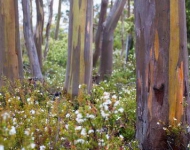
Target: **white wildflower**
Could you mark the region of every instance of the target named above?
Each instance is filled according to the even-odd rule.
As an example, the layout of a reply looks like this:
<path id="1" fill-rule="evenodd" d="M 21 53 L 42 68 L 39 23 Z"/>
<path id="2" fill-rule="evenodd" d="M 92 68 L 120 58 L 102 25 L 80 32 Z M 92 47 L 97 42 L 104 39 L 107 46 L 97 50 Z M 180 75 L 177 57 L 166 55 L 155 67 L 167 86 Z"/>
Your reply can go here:
<path id="1" fill-rule="evenodd" d="M 94 130 L 90 130 L 89 129 L 88 134 L 94 133 Z"/>
<path id="2" fill-rule="evenodd" d="M 13 118 L 13 125 L 16 125 L 17 123 L 17 119 L 15 118 Z"/>
<path id="3" fill-rule="evenodd" d="M 165 127 L 163 127 L 163 130 L 167 130 L 167 128 Z"/>
<path id="4" fill-rule="evenodd" d="M 109 139 L 110 137 L 107 133 L 106 135 L 106 139 Z"/>
<path id="5" fill-rule="evenodd" d="M 123 108 L 119 108 L 118 111 L 122 113 L 124 112 L 124 109 Z"/>
<path id="6" fill-rule="evenodd" d="M 102 110 L 101 111 L 101 114 L 103 118 L 106 118 L 110 115 L 106 113 Z"/>
<path id="7" fill-rule="evenodd" d="M 28 127 L 24 132 L 25 135 L 29 136 L 30 134 L 30 129 Z"/>
<path id="8" fill-rule="evenodd" d="M 43 145 L 41 145 L 40 148 L 40 150 L 45 150 L 46 147 Z"/>
<path id="9" fill-rule="evenodd" d="M 33 116 L 35 114 L 35 110 L 31 110 L 30 112 Z"/>
<path id="10" fill-rule="evenodd" d="M 11 102 L 12 100 L 12 98 L 10 98 L 9 97 L 8 102 Z"/>
<path id="11" fill-rule="evenodd" d="M 86 119 L 75 118 L 77 119 L 75 120 L 79 123 L 82 123 L 86 121 Z"/>
<path id="12" fill-rule="evenodd" d="M 159 121 L 158 123 L 157 121 L 157 125 L 160 125 Z"/>
<path id="13" fill-rule="evenodd" d="M 117 100 L 114 104 L 114 107 L 118 106 L 120 102 L 118 101 Z"/>
<path id="14" fill-rule="evenodd" d="M 104 146 L 105 144 L 103 139 L 100 139 L 98 143 L 99 146 Z"/>
<path id="15" fill-rule="evenodd" d="M 123 139 L 125 138 L 121 135 L 118 136 L 122 139 Z"/>
<path id="16" fill-rule="evenodd" d="M 118 112 L 118 110 L 115 110 L 114 113 L 117 114 Z"/>
<path id="17" fill-rule="evenodd" d="M 108 99 L 102 104 L 107 105 L 108 105 L 112 103 L 110 99 Z"/>
<path id="18" fill-rule="evenodd" d="M 177 120 L 174 116 L 173 118 L 175 122 Z"/>
<path id="19" fill-rule="evenodd" d="M 10 114 L 6 112 L 1 115 L 3 118 L 3 120 L 7 120 L 5 119 L 10 118 Z"/>
<path id="20" fill-rule="evenodd" d="M 81 131 L 81 135 L 86 136 L 86 129 L 84 127 Z"/>
<path id="21" fill-rule="evenodd" d="M 182 122 L 178 123 L 178 127 L 179 127 L 183 124 L 181 123 Z"/>
<path id="22" fill-rule="evenodd" d="M 28 105 L 29 104 L 33 104 L 32 99 L 31 98 L 27 98 Z"/>
<path id="23" fill-rule="evenodd" d="M 80 89 L 81 87 L 80 83 L 78 88 Z"/>
<path id="24" fill-rule="evenodd" d="M 117 97 L 118 96 L 114 95 L 113 94 L 112 99 L 117 99 Z"/>
<path id="25" fill-rule="evenodd" d="M 187 132 L 190 133 L 190 126 L 187 126 Z"/>
<path id="26" fill-rule="evenodd" d="M 0 145 L 0 150 L 4 150 L 4 146 L 2 145 Z M 0 92 L 0 94 L 1 94 L 1 93 Z"/>
<path id="27" fill-rule="evenodd" d="M 9 132 L 10 135 L 15 135 L 16 133 L 16 128 L 13 126 L 12 126 Z"/>
<path id="28" fill-rule="evenodd" d="M 31 143 L 30 145 L 32 149 L 33 148 L 34 149 L 36 145 L 35 143 Z"/>
<path id="29" fill-rule="evenodd" d="M 103 98 L 105 99 L 109 99 L 110 97 L 110 93 L 106 92 L 103 93 Z"/>
<path id="30" fill-rule="evenodd" d="M 78 113 L 77 116 L 77 118 L 82 119 L 80 118 L 84 118 L 83 117 L 81 113 Z"/>
<path id="31" fill-rule="evenodd" d="M 81 130 L 82 128 L 82 126 L 79 126 L 75 127 L 75 130 Z"/>
<path id="32" fill-rule="evenodd" d="M 103 109 L 104 107 L 104 110 L 108 111 L 109 109 L 108 105 L 104 105 Z"/>
<path id="33" fill-rule="evenodd" d="M 83 144 L 86 142 L 82 139 L 79 139 L 74 142 L 76 144 L 80 143 Z"/>
<path id="34" fill-rule="evenodd" d="M 68 114 L 66 114 L 66 118 L 69 118 L 71 116 L 68 112 Z"/>
<path id="35" fill-rule="evenodd" d="M 87 114 L 86 116 L 87 118 L 94 119 L 95 117 L 95 116 L 91 114 Z"/>
<path id="36" fill-rule="evenodd" d="M 187 146 L 187 148 L 190 148 L 190 142 Z"/>
<path id="37" fill-rule="evenodd" d="M 66 126 L 65 124 L 65 128 L 68 129 L 69 127 L 68 123 Z"/>
<path id="38" fill-rule="evenodd" d="M 47 133 L 48 129 L 46 126 L 44 129 Z"/>

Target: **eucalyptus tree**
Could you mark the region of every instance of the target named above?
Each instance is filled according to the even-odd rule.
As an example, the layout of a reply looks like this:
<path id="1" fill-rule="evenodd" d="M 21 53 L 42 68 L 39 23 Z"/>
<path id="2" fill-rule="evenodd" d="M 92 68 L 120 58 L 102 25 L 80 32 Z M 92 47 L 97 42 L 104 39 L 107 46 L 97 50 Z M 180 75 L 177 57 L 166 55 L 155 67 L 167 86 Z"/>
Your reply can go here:
<path id="1" fill-rule="evenodd" d="M 106 79 L 108 77 L 112 74 L 113 64 L 113 42 L 114 36 L 113 38 L 114 31 L 117 25 L 119 19 L 121 15 L 126 2 L 126 0 L 116 0 L 114 4 L 109 13 L 103 25 L 102 45 L 101 49 L 100 66 L 100 70 L 99 68 L 100 74 L 100 80 Z"/>
<path id="2" fill-rule="evenodd" d="M 41 80 L 43 78 L 41 70 L 39 61 L 37 52 L 36 47 L 33 36 L 31 23 L 30 20 L 31 16 L 30 15 L 30 1 L 26 0 L 22 0 L 23 16 L 23 20 L 24 36 L 25 41 L 27 52 L 28 50 L 29 62 L 30 60 L 30 65 L 32 76 L 33 77 L 37 78 Z"/>
<path id="3" fill-rule="evenodd" d="M 95 67 L 99 58 L 101 52 L 102 40 L 103 24 L 106 18 L 107 13 L 107 9 L 109 1 L 110 0 L 102 0 L 101 2 L 101 6 L 99 16 L 98 27 L 95 38 L 95 51 L 93 55 L 93 66 Z"/>
<path id="4" fill-rule="evenodd" d="M 46 27 L 45 42 L 45 48 L 43 58 L 45 60 L 47 56 L 49 49 L 49 43 L 50 31 L 53 15 L 53 8 L 54 0 L 48 0 L 47 4 L 48 2 L 48 21 Z"/>
<path id="5" fill-rule="evenodd" d="M 34 1 L 36 2 L 36 27 L 34 35 L 34 39 L 35 43 L 38 56 L 39 63 L 41 68 L 42 68 L 42 52 L 43 36 L 44 20 L 44 11 L 43 6 L 44 8 L 43 4 L 43 0 L 38 0 Z"/>
<path id="6" fill-rule="evenodd" d="M 13 81 L 16 79 L 22 78 L 23 77 L 22 68 L 22 64 L 20 46 L 19 39 L 18 10 L 18 1 L 16 0 L 0 0 L 0 48 L 0 86 L 2 86 L 4 82 L 3 81 L 3 76 L 5 76 L 8 80 Z"/>
<path id="7" fill-rule="evenodd" d="M 187 41 L 186 31 L 185 0 L 170 0 L 172 1 L 164 0 L 160 1 L 154 0 L 150 1 L 144 0 L 135 0 L 135 22 L 136 44 L 136 61 L 137 91 L 137 110 L 136 137 L 139 143 L 140 149 L 147 150 L 179 149 L 183 150 L 187 149 L 187 144 L 189 140 L 186 133 L 186 126 L 190 125 L 190 103 L 188 95 L 188 91 L 189 87 L 188 82 L 188 64 Z"/>
<path id="8" fill-rule="evenodd" d="M 54 38 L 55 38 L 56 41 L 58 38 L 59 31 L 60 21 L 62 13 L 61 12 L 62 0 L 59 0 L 58 9 L 57 17 L 56 21 L 57 19 L 56 25 Z"/>
<path id="9" fill-rule="evenodd" d="M 68 50 L 68 54 L 67 67 L 65 85 L 64 89 L 65 89 L 67 93 L 73 97 L 79 95 L 81 91 L 80 85 L 86 84 L 86 91 L 89 92 L 91 88 L 92 80 L 92 33 L 93 21 L 92 23 L 93 15 L 93 0 L 71 0 L 70 3 L 70 7 L 69 26 L 69 35 Z"/>

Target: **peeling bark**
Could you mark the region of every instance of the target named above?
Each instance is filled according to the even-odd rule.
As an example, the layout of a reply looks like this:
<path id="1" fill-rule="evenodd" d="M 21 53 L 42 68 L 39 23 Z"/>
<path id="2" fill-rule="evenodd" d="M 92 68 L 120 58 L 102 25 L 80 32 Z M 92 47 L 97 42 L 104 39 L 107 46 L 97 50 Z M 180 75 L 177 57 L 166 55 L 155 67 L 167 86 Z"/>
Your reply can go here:
<path id="1" fill-rule="evenodd" d="M 155 0 L 149 1 L 144 0 L 140 1 L 135 0 L 135 22 L 136 42 L 137 86 L 137 127 L 136 138 L 138 139 L 140 148 L 144 150 L 183 149 L 187 148 L 187 138 L 184 131 L 173 137 L 169 136 L 163 128 L 176 127 L 178 123 L 189 124 L 187 113 L 184 110 L 184 104 L 189 101 L 188 92 L 188 80 L 187 43 L 185 33 L 186 33 L 185 10 L 185 5 L 184 1 L 176 0 L 170 1 L 166 0 L 158 1 Z"/>
<path id="2" fill-rule="evenodd" d="M 93 9 L 93 1 L 91 0 L 71 0 L 70 2 L 70 6 L 69 27 L 69 34 L 68 51 L 67 70 L 66 75 L 65 86 L 64 88 L 68 94 L 72 96 L 72 97 L 80 95 L 82 91 L 82 89 L 78 86 L 85 84 L 86 86 L 86 92 L 90 92 L 91 88 L 92 80 L 92 32 L 93 25 L 92 23 Z"/>

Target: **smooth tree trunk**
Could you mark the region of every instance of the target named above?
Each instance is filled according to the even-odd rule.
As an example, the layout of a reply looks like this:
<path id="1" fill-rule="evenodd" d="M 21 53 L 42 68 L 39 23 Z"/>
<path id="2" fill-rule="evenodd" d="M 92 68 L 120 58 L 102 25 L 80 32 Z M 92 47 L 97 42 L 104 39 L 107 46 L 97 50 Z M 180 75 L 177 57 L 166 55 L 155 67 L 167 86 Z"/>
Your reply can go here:
<path id="1" fill-rule="evenodd" d="M 124 25 L 125 13 L 125 9 L 124 7 L 122 14 L 120 18 L 121 22 L 121 28 L 120 32 L 121 38 L 121 47 L 122 45 L 121 49 L 122 47 L 121 54 L 121 59 L 123 55 L 123 54 L 125 50 L 126 45 L 125 47 L 125 41 L 124 36 L 125 38 L 124 33 L 125 35 L 124 29 Z"/>
<path id="2" fill-rule="evenodd" d="M 45 41 L 45 45 L 44 56 L 43 57 L 45 62 L 49 49 L 49 43 L 50 31 L 53 15 L 53 4 L 54 0 L 49 0 L 48 3 L 48 11 L 49 15 L 48 20 L 46 27 Z"/>
<path id="3" fill-rule="evenodd" d="M 70 6 L 69 27 L 69 33 L 68 52 L 67 69 L 66 74 L 65 87 L 64 88 L 68 94 L 72 97 L 77 96 L 82 92 L 82 88 L 79 87 L 84 84 L 85 84 L 86 88 L 85 88 L 87 93 L 91 90 L 92 78 L 92 43 L 93 37 L 92 33 L 93 25 L 92 18 L 93 20 L 93 0 L 71 0 L 70 2 Z"/>
<path id="4" fill-rule="evenodd" d="M 42 67 L 42 49 L 43 39 L 43 35 L 44 19 L 44 15 L 43 4 L 43 0 L 36 0 L 36 17 L 37 15 L 36 20 L 36 27 L 34 35 L 34 39 L 37 51 L 39 62 L 41 69 Z"/>
<path id="5" fill-rule="evenodd" d="M 109 0 L 102 0 L 101 3 L 101 7 L 99 17 L 98 27 L 95 38 L 95 51 L 93 55 L 93 67 L 95 67 L 99 58 L 101 50 L 102 40 L 103 23 L 105 21 L 107 12 L 107 8 L 108 6 Z"/>
<path id="6" fill-rule="evenodd" d="M 33 32 L 33 6 L 32 1 L 34 0 L 30 0 L 30 16 L 31 16 L 30 20 L 32 29 L 32 34 Z"/>
<path id="7" fill-rule="evenodd" d="M 132 0 L 127 0 L 127 17 L 129 18 L 131 14 L 130 11 L 131 13 L 131 6 L 130 1 Z"/>
<path id="8" fill-rule="evenodd" d="M 113 37 L 114 31 L 117 25 L 119 19 L 121 15 L 126 2 L 126 0 L 119 0 L 115 1 L 114 5 L 111 10 L 106 19 L 103 26 L 103 33 L 102 46 L 101 50 L 100 65 L 100 80 L 102 80 L 106 79 L 106 78 L 111 76 L 112 72 L 113 60 Z"/>
<path id="9" fill-rule="evenodd" d="M 59 0 L 58 8 L 57 19 L 56 26 L 55 33 L 54 37 L 56 41 L 58 39 L 59 31 L 60 21 L 61 17 L 62 13 L 61 15 L 61 10 L 62 0 Z"/>
<path id="10" fill-rule="evenodd" d="M 32 31 L 32 29 L 30 21 L 30 1 L 26 0 L 22 0 L 23 16 L 23 21 L 24 35 L 26 47 L 26 50 L 27 48 L 30 64 L 32 76 L 32 77 L 42 80 L 40 79 L 44 79 L 43 78 L 41 70 L 37 53 L 36 47 L 33 36 Z"/>
<path id="11" fill-rule="evenodd" d="M 186 127 L 190 122 L 190 115 L 189 113 L 190 109 L 188 93 L 188 65 L 187 42 L 186 32 L 185 9 L 185 1 L 175 0 L 170 1 L 166 0 L 159 1 L 155 0 L 150 1 L 144 0 L 135 0 L 135 21 L 136 43 L 136 61 L 137 69 L 136 67 L 137 83 L 137 110 L 136 137 L 139 143 L 140 149 L 145 150 L 162 150 L 166 149 L 179 150 L 183 150 L 187 149 L 187 143 L 190 139 L 186 137 L 185 132 Z M 180 128 L 176 132 L 175 128 Z"/>
<path id="12" fill-rule="evenodd" d="M 129 53 L 129 52 L 133 47 L 133 42 L 134 44 L 133 39 L 133 37 L 131 33 L 128 33 L 126 43 L 126 47 L 125 48 L 126 50 L 125 61 L 127 64 Z"/>
<path id="13" fill-rule="evenodd" d="M 20 69 L 19 64 L 19 58 L 18 54 L 20 50 L 16 42 L 20 41 L 16 38 L 20 38 L 18 36 L 18 31 L 16 31 L 18 26 L 18 14 L 16 9 L 17 1 L 13 0 L 0 0 L 0 46 L 0 85 L 1 87 L 4 83 L 4 78 L 2 77 L 6 77 L 9 81 L 13 81 L 20 78 L 21 72 L 18 70 Z"/>
<path id="14" fill-rule="evenodd" d="M 16 20 L 15 25 L 16 39 L 15 37 L 16 42 L 15 40 L 16 46 L 16 52 L 18 56 L 18 60 L 19 74 L 19 78 L 22 79 L 24 78 L 23 69 L 22 54 L 21 43 L 20 45 L 21 41 L 20 43 L 20 38 L 19 23 L 19 15 L 18 4 L 18 0 L 15 0 L 15 18 Z"/>

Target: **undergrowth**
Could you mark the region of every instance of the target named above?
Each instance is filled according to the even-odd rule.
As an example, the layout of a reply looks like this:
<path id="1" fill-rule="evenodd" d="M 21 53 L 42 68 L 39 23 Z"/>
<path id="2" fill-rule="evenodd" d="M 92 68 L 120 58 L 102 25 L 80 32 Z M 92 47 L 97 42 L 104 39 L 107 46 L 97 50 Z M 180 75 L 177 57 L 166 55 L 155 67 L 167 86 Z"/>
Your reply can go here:
<path id="1" fill-rule="evenodd" d="M 133 149 L 138 149 L 135 139 L 136 104 L 135 99 L 136 92 L 135 87 L 135 83 L 134 56 L 132 52 L 127 63 L 120 61 L 120 59 L 115 59 L 113 75 L 109 80 L 101 82 L 100 84 L 94 84 L 90 95 L 84 95 L 74 100 L 72 100 L 61 91 L 64 84 L 64 79 L 66 62 L 56 55 L 61 53 L 58 49 L 65 47 L 61 42 L 57 42 L 54 46 L 50 44 L 50 51 L 44 66 L 45 81 L 42 83 L 38 81 L 32 82 L 28 80 L 18 81 L 11 83 L 7 82 L 6 86 L 2 87 L 0 90 L 0 147 L 3 147 L 5 150 L 10 149 L 17 149 L 28 150 L 37 149 L 42 150 L 67 149 L 78 150 L 111 149 L 116 150 L 120 149 L 124 150 Z M 114 57 L 120 57 L 120 53 L 117 51 L 114 52 Z M 83 84 L 79 87 L 82 88 Z"/>

